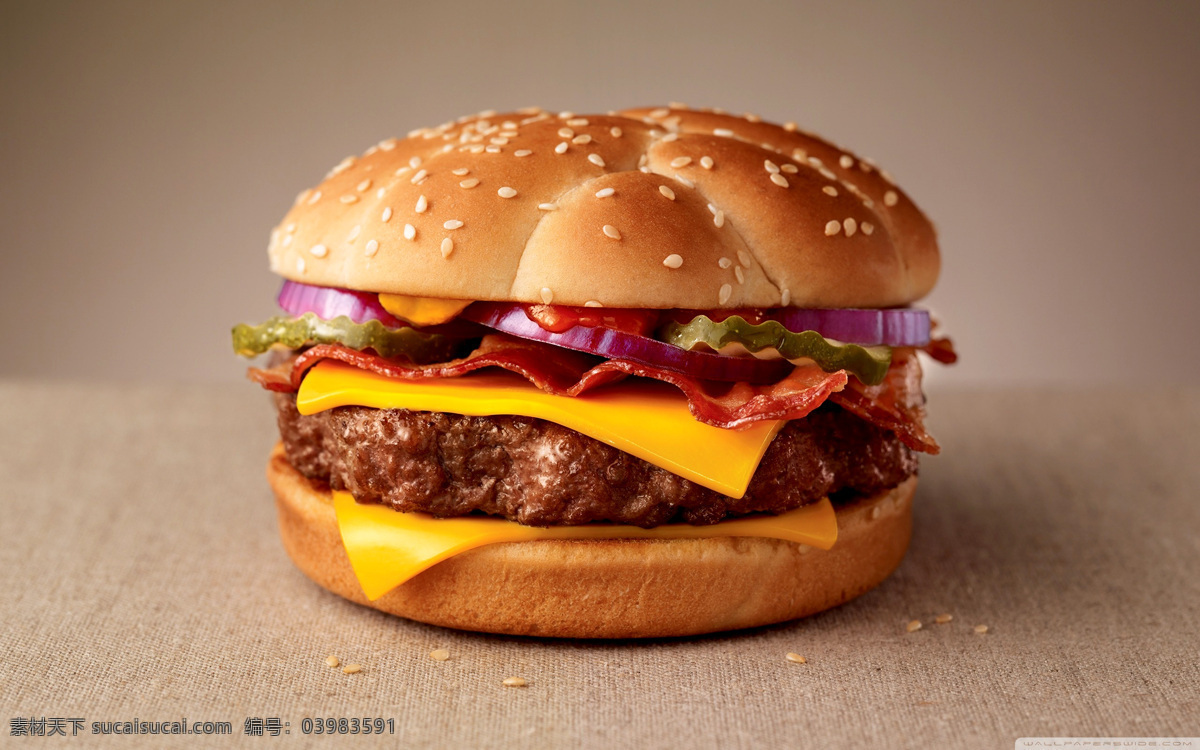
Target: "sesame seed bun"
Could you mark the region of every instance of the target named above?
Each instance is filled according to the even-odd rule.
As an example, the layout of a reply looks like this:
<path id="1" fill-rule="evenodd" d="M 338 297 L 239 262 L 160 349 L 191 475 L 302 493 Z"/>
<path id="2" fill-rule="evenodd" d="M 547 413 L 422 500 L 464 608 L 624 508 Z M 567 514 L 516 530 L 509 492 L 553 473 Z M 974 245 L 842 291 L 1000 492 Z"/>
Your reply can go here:
<path id="1" fill-rule="evenodd" d="M 624 638 L 681 636 L 759 626 L 802 617 L 839 605 L 875 587 L 900 564 L 911 534 L 911 503 L 917 480 L 913 476 L 895 488 L 837 509 L 839 541 L 828 551 L 781 540 L 757 538 L 710 538 L 706 539 L 546 541 L 497 544 L 478 548 L 443 561 L 373 602 L 366 600 L 343 547 L 330 491 L 318 487 L 296 471 L 278 446 L 268 463 L 267 476 L 275 493 L 284 547 L 297 566 L 316 583 L 349 600 L 399 616 L 441 626 L 505 634 L 582 638 Z"/>
<path id="2" fill-rule="evenodd" d="M 551 114 L 535 110 L 512 113 L 483 113 L 379 143 L 360 157 L 347 157 L 316 188 L 304 191 L 270 238 L 271 268 L 288 279 L 318 285 L 428 297 L 614 307 L 709 309 L 723 307 L 883 307 L 909 304 L 928 293 L 936 281 L 940 263 L 934 227 L 912 201 L 870 162 L 799 129 L 721 113 L 678 108 L 644 108 L 606 115 Z"/>

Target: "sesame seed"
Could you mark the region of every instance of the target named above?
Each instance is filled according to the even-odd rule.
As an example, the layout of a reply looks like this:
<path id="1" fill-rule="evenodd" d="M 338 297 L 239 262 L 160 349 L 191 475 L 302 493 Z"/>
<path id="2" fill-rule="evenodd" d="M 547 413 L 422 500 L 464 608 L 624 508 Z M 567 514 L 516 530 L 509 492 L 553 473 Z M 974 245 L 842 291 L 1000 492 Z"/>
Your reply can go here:
<path id="1" fill-rule="evenodd" d="M 869 513 L 870 520 L 877 520 L 882 514 L 882 507 L 876 506 L 871 508 L 870 515 Z"/>
<path id="2" fill-rule="evenodd" d="M 837 234 L 840 232 L 841 228 L 840 222 L 836 220 L 831 220 L 825 225 L 825 229 L 824 231 L 826 236 L 832 236 Z"/>
<path id="3" fill-rule="evenodd" d="M 584 307 L 597 308 L 602 307 L 601 303 L 595 300 L 589 300 L 584 303 Z"/>
<path id="4" fill-rule="evenodd" d="M 416 235 L 416 230 L 414 226 L 410 223 L 406 223 L 404 227 L 403 234 L 404 238 L 411 241 L 415 239 Z"/>
<path id="5" fill-rule="evenodd" d="M 358 195 L 348 194 L 340 196 L 340 201 L 344 204 L 351 204 L 357 202 L 359 199 Z"/>
<path id="6" fill-rule="evenodd" d="M 818 171 L 823 176 L 830 180 L 836 180 L 837 177 L 832 171 L 825 167 L 821 167 Z"/>
<path id="7" fill-rule="evenodd" d="M 583 127 L 589 124 L 587 118 L 575 118 L 573 119 L 567 120 L 566 125 L 574 127 Z"/>
<path id="8" fill-rule="evenodd" d="M 715 216 L 718 210 L 716 206 L 709 202 L 706 206 L 710 213 Z"/>
<path id="9" fill-rule="evenodd" d="M 500 136 L 490 139 L 490 143 L 493 145 L 501 146 L 509 144 L 508 138 Z"/>
<path id="10" fill-rule="evenodd" d="M 799 654 L 792 652 L 788 652 L 785 657 L 788 662 L 803 664 L 807 662 L 806 658 Z"/>
<path id="11" fill-rule="evenodd" d="M 614 226 L 606 224 L 602 228 L 602 233 L 614 240 L 621 240 L 621 234 Z"/>
<path id="12" fill-rule="evenodd" d="M 528 149 L 521 149 L 514 152 L 514 155 L 518 157 L 524 157 L 532 154 L 533 152 Z"/>
<path id="13" fill-rule="evenodd" d="M 675 141 L 678 139 L 678 133 L 673 132 L 668 134 L 662 138 L 662 142 L 667 143 Z"/>
<path id="14" fill-rule="evenodd" d="M 590 143 L 592 140 L 592 136 L 585 134 L 579 135 L 573 138 L 571 142 L 577 145 L 584 145 Z"/>
<path id="15" fill-rule="evenodd" d="M 558 209 L 558 205 L 556 203 L 548 202 L 538 204 L 538 209 L 545 211 L 553 211 Z"/>
<path id="16" fill-rule="evenodd" d="M 415 205 L 415 212 L 419 214 L 423 213 L 427 210 L 428 206 L 428 201 L 426 197 L 422 193 L 419 197 Z"/>
<path id="17" fill-rule="evenodd" d="M 597 154 L 593 153 L 588 155 L 588 161 L 597 166 L 602 168 L 606 166 L 605 161 Z"/>
<path id="18" fill-rule="evenodd" d="M 709 156 L 702 156 L 699 163 L 704 169 L 709 170 L 713 169 L 714 163 L 713 159 Z"/>
<path id="19" fill-rule="evenodd" d="M 659 108 L 650 112 L 650 116 L 656 118 L 660 118 L 668 116 L 670 114 L 670 110 L 666 108 Z"/>
<path id="20" fill-rule="evenodd" d="M 861 229 L 864 234 L 870 236 L 872 233 L 873 235 L 874 227 L 870 222 L 862 222 Z"/>
<path id="21" fill-rule="evenodd" d="M 663 261 L 663 265 L 667 267 L 667 268 L 676 269 L 681 267 L 683 263 L 683 258 L 678 254 L 669 254 Z"/>
<path id="22" fill-rule="evenodd" d="M 311 247 L 309 251 L 312 256 L 319 258 L 327 257 L 328 249 L 324 244 L 318 244 Z"/>
<path id="23" fill-rule="evenodd" d="M 665 197 L 670 200 L 674 201 L 676 197 L 674 192 L 669 186 L 665 185 L 659 185 L 659 192 Z"/>
<path id="24" fill-rule="evenodd" d="M 764 160 L 764 167 L 768 173 L 774 174 L 778 174 L 780 171 L 780 167 L 770 160 Z"/>
<path id="25" fill-rule="evenodd" d="M 340 660 L 335 655 L 329 655 L 325 661 L 326 665 L 331 668 L 334 668 L 340 665 Z"/>
<path id="26" fill-rule="evenodd" d="M 361 233 L 361 225 L 355 225 L 350 231 L 347 238 L 347 242 L 354 242 Z"/>
<path id="27" fill-rule="evenodd" d="M 692 161 L 691 157 L 681 156 L 671 160 L 670 165 L 671 167 L 676 169 L 688 166 Z"/>
<path id="28" fill-rule="evenodd" d="M 739 284 L 745 284 L 745 278 L 742 266 L 737 266 L 734 268 L 735 276 Z"/>
<path id="29" fill-rule="evenodd" d="M 482 144 L 474 144 L 470 146 L 466 150 L 473 154 L 478 154 L 484 152 L 485 148 Z"/>
<path id="30" fill-rule="evenodd" d="M 621 128 L 615 126 L 610 129 L 610 133 L 612 137 L 617 138 L 622 137 L 623 132 Z"/>
<path id="31" fill-rule="evenodd" d="M 789 305 L 791 296 L 790 289 L 784 288 L 781 293 L 781 305 L 785 307 Z"/>
<path id="32" fill-rule="evenodd" d="M 452 174 L 459 176 L 466 176 L 470 172 L 469 168 L 462 167 L 464 168 L 459 168 L 452 170 Z"/>
<path id="33" fill-rule="evenodd" d="M 459 184 L 460 188 L 469 189 L 479 186 L 480 182 L 477 178 L 472 177 L 462 181 Z"/>
<path id="34" fill-rule="evenodd" d="M 973 630 L 977 634 L 983 635 L 987 633 L 989 629 L 987 625 L 980 624 L 975 626 Z"/>
<path id="35" fill-rule="evenodd" d="M 354 164 L 355 160 L 354 156 L 348 156 L 336 165 L 330 170 L 329 175 L 332 176 L 339 174 L 347 169 Z"/>
<path id="36" fill-rule="evenodd" d="M 844 168 L 851 168 L 854 164 L 854 159 L 848 155 L 842 155 L 839 160 L 839 165 Z"/>
<path id="37" fill-rule="evenodd" d="M 421 169 L 412 176 L 410 183 L 415 185 L 419 184 L 425 180 L 428 176 L 428 171 Z"/>
<path id="38" fill-rule="evenodd" d="M 437 649 L 429 653 L 430 658 L 437 661 L 445 661 L 450 658 L 450 654 L 448 650 L 444 649 Z"/>
<path id="39" fill-rule="evenodd" d="M 717 228 L 722 228 L 725 222 L 725 216 L 724 211 L 718 210 L 714 216 L 714 223 Z"/>
<path id="40" fill-rule="evenodd" d="M 362 668 L 360 664 L 354 663 L 346 665 L 342 670 L 344 674 L 355 674 L 361 672 Z"/>
<path id="41" fill-rule="evenodd" d="M 795 174 L 798 172 L 798 168 L 795 164 L 785 163 L 780 168 L 783 173 L 790 174 Z"/>
<path id="42" fill-rule="evenodd" d="M 678 174 L 673 175 L 674 179 L 689 188 L 694 188 L 695 186 L 693 182 L 687 178 Z M 650 171 L 647 167 L 646 171 L 649 172 Z"/>
<path id="43" fill-rule="evenodd" d="M 718 266 L 722 269 L 727 269 L 731 267 L 732 263 L 731 259 L 725 257 L 721 257 L 718 261 Z"/>
<path id="44" fill-rule="evenodd" d="M 807 152 L 803 149 L 799 148 L 794 148 L 792 154 L 792 158 L 798 161 L 806 161 L 808 158 Z"/>
<path id="45" fill-rule="evenodd" d="M 441 241 L 440 250 L 444 258 L 448 258 L 454 249 L 454 244 L 452 238 L 446 237 Z"/>
<path id="46" fill-rule="evenodd" d="M 922 623 L 918 620 L 914 619 L 907 623 L 906 627 L 906 631 L 910 633 L 914 632 L 922 628 Z"/>
<path id="47" fill-rule="evenodd" d="M 409 161 L 409 166 L 414 169 L 418 168 L 422 164 L 422 159 L 418 156 L 412 156 Z"/>
<path id="48" fill-rule="evenodd" d="M 951 622 L 953 618 L 952 614 L 946 613 L 944 614 L 939 614 L 935 619 L 935 623 L 940 624 L 945 624 Z"/>
<path id="49" fill-rule="evenodd" d="M 752 257 L 746 250 L 738 250 L 737 255 L 739 263 L 743 266 L 748 267 L 752 266 Z"/>
<path id="50" fill-rule="evenodd" d="M 798 124 L 792 121 L 789 121 L 784 124 L 785 131 L 790 132 L 795 132 L 798 128 Z"/>
<path id="51" fill-rule="evenodd" d="M 553 293 L 551 289 L 547 287 L 543 287 L 540 291 L 540 296 L 544 304 L 550 304 L 553 299 Z"/>
<path id="52" fill-rule="evenodd" d="M 890 190 L 885 193 L 884 198 L 884 202 L 885 206 L 891 207 L 896 205 L 898 201 L 898 194 L 894 191 Z"/>
<path id="53" fill-rule="evenodd" d="M 371 187 L 372 183 L 371 179 L 365 179 L 356 185 L 356 190 L 360 192 L 364 192 Z"/>
<path id="54" fill-rule="evenodd" d="M 395 171 L 395 176 L 401 176 L 410 171 L 411 171 L 411 168 L 407 166 L 402 166 Z"/>
<path id="55" fill-rule="evenodd" d="M 386 187 L 381 187 L 376 191 L 377 198 L 381 198 L 385 195 L 386 191 Z"/>
<path id="56" fill-rule="evenodd" d="M 614 195 L 616 189 L 610 187 L 599 190 L 595 194 L 595 198 L 605 198 Z"/>
<path id="57" fill-rule="evenodd" d="M 509 677 L 504 679 L 502 684 L 507 687 L 524 687 L 527 685 L 527 681 L 520 677 Z"/>
<path id="58" fill-rule="evenodd" d="M 306 263 L 304 258 L 297 258 L 296 266 L 298 272 L 302 274 L 305 273 L 306 267 Z"/>
<path id="59" fill-rule="evenodd" d="M 727 303 L 731 296 L 732 292 L 732 286 L 727 283 L 720 286 L 718 298 L 719 304 L 723 304 Z"/>
<path id="60" fill-rule="evenodd" d="M 569 139 L 575 136 L 575 131 L 568 127 L 558 129 L 557 133 L 560 137 Z"/>
<path id="61" fill-rule="evenodd" d="M 285 235 L 281 243 L 282 247 L 286 248 L 291 244 L 294 239 L 292 235 Z"/>
<path id="62" fill-rule="evenodd" d="M 733 137 L 734 133 L 732 130 L 723 128 L 718 128 L 713 130 L 713 134 L 720 137 Z"/>
<path id="63" fill-rule="evenodd" d="M 378 147 L 385 152 L 393 150 L 397 144 L 397 140 L 394 138 L 389 138 L 379 143 Z"/>
<path id="64" fill-rule="evenodd" d="M 463 226 L 463 222 L 459 220 L 452 219 L 444 222 L 443 227 L 448 230 L 452 230 L 457 229 Z"/>
<path id="65" fill-rule="evenodd" d="M 781 187 L 787 188 L 789 185 L 788 180 L 779 173 L 772 173 L 770 176 L 770 180 L 775 184 Z"/>
<path id="66" fill-rule="evenodd" d="M 513 188 L 506 186 L 502 186 L 497 192 L 498 195 L 503 198 L 512 198 L 517 195 L 517 191 Z"/>
<path id="67" fill-rule="evenodd" d="M 853 236 L 857 230 L 857 223 L 855 219 L 850 216 L 843 221 L 844 230 L 847 237 Z"/>
<path id="68" fill-rule="evenodd" d="M 554 149 L 555 152 L 560 155 L 566 153 L 569 147 L 568 143 L 564 141 L 559 143 Z"/>
<path id="69" fill-rule="evenodd" d="M 385 207 L 381 215 L 381 221 L 386 224 L 390 219 L 393 213 L 392 207 Z"/>
<path id="70" fill-rule="evenodd" d="M 822 188 L 822 192 L 830 196 L 835 197 L 839 194 L 835 187 L 827 185 Z"/>
<path id="71" fill-rule="evenodd" d="M 379 248 L 379 241 L 372 239 L 365 244 L 364 252 L 367 257 L 371 257 L 375 255 Z"/>
<path id="72" fill-rule="evenodd" d="M 749 122 L 756 123 L 761 121 L 761 117 L 755 114 L 751 113 L 745 113 L 744 118 Z"/>

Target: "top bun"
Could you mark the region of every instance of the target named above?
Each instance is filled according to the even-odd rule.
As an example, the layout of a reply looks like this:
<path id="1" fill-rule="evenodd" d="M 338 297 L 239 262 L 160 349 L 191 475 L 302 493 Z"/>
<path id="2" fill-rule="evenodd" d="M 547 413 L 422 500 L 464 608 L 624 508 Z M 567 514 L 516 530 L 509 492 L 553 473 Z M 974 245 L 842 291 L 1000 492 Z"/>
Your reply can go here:
<path id="1" fill-rule="evenodd" d="M 608 115 L 551 114 L 535 109 L 504 114 L 485 112 L 381 142 L 359 157 L 347 157 L 315 188 L 303 192 L 272 236 L 269 251 L 273 270 L 290 279 L 311 284 L 428 297 L 639 308 L 834 307 L 885 307 L 909 304 L 931 291 L 941 265 L 934 228 L 912 201 L 875 165 L 790 124 L 781 127 L 756 118 L 674 106 L 628 110 Z"/>

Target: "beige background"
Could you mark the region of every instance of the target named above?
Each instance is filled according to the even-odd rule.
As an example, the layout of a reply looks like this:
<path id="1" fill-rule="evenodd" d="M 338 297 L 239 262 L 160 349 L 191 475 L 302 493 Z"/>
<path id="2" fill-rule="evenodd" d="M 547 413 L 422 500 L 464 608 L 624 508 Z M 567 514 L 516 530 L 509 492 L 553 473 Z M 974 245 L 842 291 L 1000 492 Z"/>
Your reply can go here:
<path id="1" fill-rule="evenodd" d="M 787 3 L 744 0 L 734 3 L 551 2 L 453 3 L 2 3 L 0 17 L 0 313 L 21 346 L 0 354 L 0 376 L 69 377 L 86 372 L 113 379 L 236 380 L 243 366 L 230 355 L 227 332 L 232 323 L 269 316 L 278 282 L 266 271 L 266 236 L 294 196 L 345 155 L 393 134 L 480 109 L 540 105 L 583 112 L 672 99 L 796 120 L 886 165 L 939 224 L 946 270 L 930 303 L 960 344 L 962 366 L 933 378 L 953 385 L 1192 381 L 1200 360 L 1192 326 L 1199 317 L 1200 249 L 1193 224 L 1200 182 L 1200 3 Z"/>

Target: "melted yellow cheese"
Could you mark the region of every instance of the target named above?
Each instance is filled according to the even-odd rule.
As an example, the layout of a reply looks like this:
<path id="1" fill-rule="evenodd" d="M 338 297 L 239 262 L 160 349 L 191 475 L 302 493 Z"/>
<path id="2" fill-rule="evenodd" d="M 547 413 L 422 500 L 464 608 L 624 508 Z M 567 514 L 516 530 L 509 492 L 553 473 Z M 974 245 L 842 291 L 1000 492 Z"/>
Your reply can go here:
<path id="1" fill-rule="evenodd" d="M 417 326 L 433 325 L 447 322 L 455 317 L 473 301 L 449 299 L 415 297 L 400 295 L 381 293 L 377 296 L 381 306 L 394 316 Z"/>
<path id="2" fill-rule="evenodd" d="M 420 513 L 402 513 L 382 506 L 359 504 L 348 492 L 334 491 L 334 503 L 342 539 L 354 571 L 367 597 L 373 601 L 442 560 L 469 550 L 491 544 L 552 539 L 583 540 L 606 539 L 647 539 L 652 540 L 721 537 L 767 537 L 805 544 L 822 549 L 830 549 L 837 539 L 837 523 L 834 509 L 827 498 L 781 515 L 743 518 L 706 526 L 671 524 L 648 529 L 631 526 L 600 524 L 581 526 L 532 527 L 497 518 L 470 517 L 439 519 Z"/>
<path id="3" fill-rule="evenodd" d="M 547 394 L 517 374 L 479 371 L 463 377 L 413 380 L 393 379 L 327 359 L 314 366 L 303 379 L 296 402 L 301 414 L 312 414 L 331 408 L 350 405 L 444 412 L 474 416 L 513 415 L 544 419 L 568 427 L 727 496 L 741 498 L 767 447 L 785 421 L 779 420 L 758 422 L 743 430 L 722 429 L 696 421 L 687 408 L 687 399 L 675 387 L 654 381 L 624 381 L 574 397 Z M 555 462 L 554 445 L 546 445 L 545 460 Z"/>

